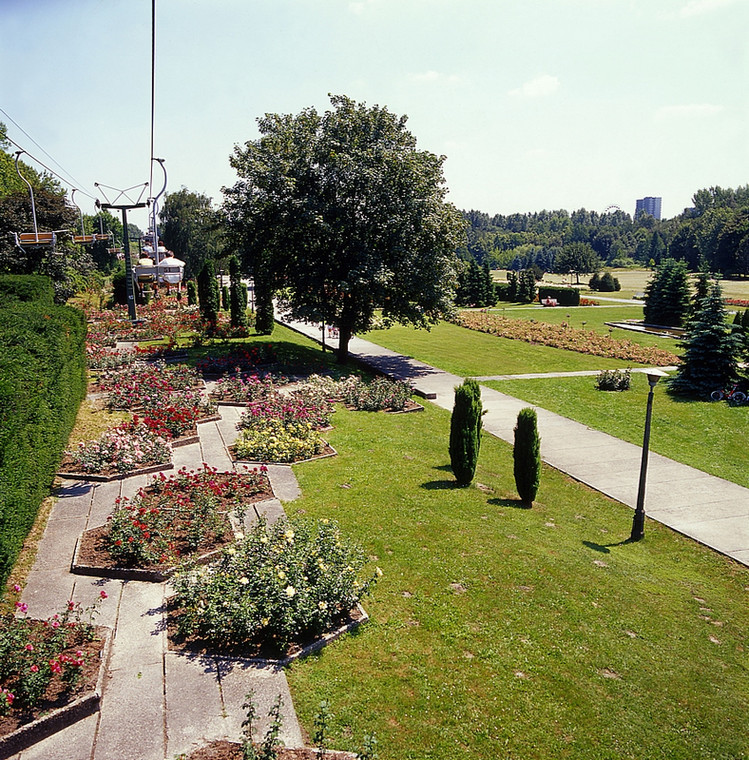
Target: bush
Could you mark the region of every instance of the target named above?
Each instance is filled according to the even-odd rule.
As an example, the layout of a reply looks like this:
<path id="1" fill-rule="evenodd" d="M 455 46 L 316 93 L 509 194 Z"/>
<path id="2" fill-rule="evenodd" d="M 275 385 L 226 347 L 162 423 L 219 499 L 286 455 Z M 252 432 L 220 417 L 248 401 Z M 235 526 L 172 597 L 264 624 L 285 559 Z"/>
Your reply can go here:
<path id="1" fill-rule="evenodd" d="M 596 380 L 596 389 L 604 391 L 625 391 L 630 389 L 631 377 L 631 373 L 629 369 L 626 370 L 604 370 L 599 373 Z"/>
<path id="2" fill-rule="evenodd" d="M 247 310 L 247 290 L 241 279 L 240 265 L 237 257 L 234 256 L 229 259 L 230 283 L 230 292 L 229 297 L 230 319 L 231 326 L 235 328 L 247 329 L 248 325 Z"/>
<path id="3" fill-rule="evenodd" d="M 541 467 L 540 446 L 540 439 L 537 429 L 537 416 L 535 410 L 527 406 L 519 412 L 516 426 L 514 430 L 514 447 L 513 451 L 514 467 L 514 477 L 518 494 L 523 503 L 530 507 L 535 499 L 539 487 Z"/>
<path id="4" fill-rule="evenodd" d="M 452 470 L 459 486 L 466 487 L 472 482 L 478 460 L 481 439 L 482 413 L 481 391 L 478 382 L 469 378 L 464 381 L 462 385 L 455 388 L 455 398 L 451 421 L 449 449 Z"/>
<path id="5" fill-rule="evenodd" d="M 230 307 L 229 304 L 229 290 L 228 286 L 224 285 L 221 288 L 221 311 L 228 311 Z"/>
<path id="6" fill-rule="evenodd" d="M 279 648 L 329 630 L 337 618 L 347 614 L 371 588 L 379 571 L 367 581 L 358 577 L 366 562 L 365 553 L 342 537 L 336 522 L 325 519 L 315 521 L 293 518 L 268 526 L 262 518 L 244 538 L 224 551 L 221 560 L 210 567 L 187 569 L 179 572 L 174 582 L 177 604 L 183 611 L 179 624 L 181 634 L 197 636 L 216 646 L 236 645 L 251 642 L 266 642 Z"/>
<path id="7" fill-rule="evenodd" d="M 589 282 L 589 289 L 602 292 L 613 292 L 621 290 L 621 286 L 617 278 L 614 278 L 610 272 L 605 272 L 603 275 L 595 274 L 591 278 Z"/>
<path id="8" fill-rule="evenodd" d="M 209 259 L 205 261 L 198 277 L 198 284 L 197 282 L 199 306 L 202 319 L 210 325 L 215 324 L 218 319 L 218 314 L 220 306 L 220 301 L 218 285 L 215 272 L 215 266 L 213 260 Z"/>
<path id="9" fill-rule="evenodd" d="M 35 302 L 39 304 L 52 305 L 54 301 L 54 289 L 50 278 L 42 275 L 0 275 L 0 303 L 6 305 L 13 301 L 28 302 Z"/>
<path id="10" fill-rule="evenodd" d="M 556 299 L 560 306 L 575 306 L 579 305 L 580 299 L 580 295 L 578 290 L 574 288 L 567 288 L 548 286 L 543 286 L 538 288 L 538 294 L 539 300 L 544 300 L 548 298 Z"/>
<path id="11" fill-rule="evenodd" d="M 197 285 L 194 280 L 191 279 L 187 281 L 187 300 L 188 306 L 194 306 L 198 304 Z"/>
<path id="12" fill-rule="evenodd" d="M 233 446 L 237 459 L 258 462 L 271 462 L 289 463 L 310 458 L 323 453 L 325 449 L 325 442 L 309 422 L 286 422 L 277 418 L 258 418 L 251 429 L 243 429 Z"/>

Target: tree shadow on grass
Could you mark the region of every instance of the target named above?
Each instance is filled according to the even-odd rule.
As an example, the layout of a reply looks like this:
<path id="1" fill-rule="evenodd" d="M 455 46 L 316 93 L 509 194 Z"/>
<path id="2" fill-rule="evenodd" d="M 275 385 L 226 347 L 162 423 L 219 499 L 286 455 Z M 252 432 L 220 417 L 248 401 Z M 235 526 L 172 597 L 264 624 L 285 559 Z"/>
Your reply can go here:
<path id="1" fill-rule="evenodd" d="M 461 488 L 455 480 L 435 480 L 422 483 L 420 487 L 426 490 L 452 490 Z"/>
<path id="2" fill-rule="evenodd" d="M 496 498 L 492 498 L 486 503 L 496 506 L 527 510 L 533 507 L 519 499 L 505 498 L 506 499 Z"/>
<path id="3" fill-rule="evenodd" d="M 605 545 L 585 540 L 582 541 L 583 545 L 597 552 L 608 554 L 610 553 L 610 547 L 616 547 L 626 545 L 632 543 L 637 543 L 630 538 L 628 538 L 621 541 Z"/>

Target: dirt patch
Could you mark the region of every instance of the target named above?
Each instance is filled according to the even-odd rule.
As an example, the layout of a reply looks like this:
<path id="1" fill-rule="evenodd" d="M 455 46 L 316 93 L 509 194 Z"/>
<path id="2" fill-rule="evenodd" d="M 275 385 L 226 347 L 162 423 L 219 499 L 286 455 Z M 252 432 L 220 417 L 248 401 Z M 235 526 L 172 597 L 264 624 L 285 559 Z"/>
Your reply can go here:
<path id="1" fill-rule="evenodd" d="M 185 760 L 243 760 L 242 746 L 238 743 L 221 740 L 212 743 L 189 754 Z M 277 755 L 278 760 L 319 760 L 320 755 L 316 749 L 310 748 L 279 748 Z M 324 757 L 330 760 L 354 760 L 358 757 L 355 753 L 331 750 L 327 750 Z"/>

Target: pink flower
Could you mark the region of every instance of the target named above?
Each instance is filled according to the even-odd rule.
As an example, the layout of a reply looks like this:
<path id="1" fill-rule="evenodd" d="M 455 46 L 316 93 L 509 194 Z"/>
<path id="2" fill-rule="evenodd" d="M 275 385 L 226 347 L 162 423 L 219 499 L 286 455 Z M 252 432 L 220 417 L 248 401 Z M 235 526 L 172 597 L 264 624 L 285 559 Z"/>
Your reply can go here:
<path id="1" fill-rule="evenodd" d="M 28 651 L 34 651 L 34 647 L 33 644 L 29 643 L 25 645 L 25 650 Z"/>
<path id="2" fill-rule="evenodd" d="M 17 593 L 21 591 L 21 586 L 18 584 L 14 584 L 13 588 L 14 592 L 16 592 Z"/>
<path id="3" fill-rule="evenodd" d="M 99 595 L 101 600 L 108 598 L 108 595 L 106 591 L 105 590 L 101 590 Z"/>
<path id="4" fill-rule="evenodd" d="M 16 602 L 16 607 L 20 612 L 25 613 L 26 613 L 28 609 L 28 605 L 26 603 L 20 602 Z"/>
<path id="5" fill-rule="evenodd" d="M 35 664 L 30 667 L 30 671 L 33 673 L 39 672 L 37 671 L 39 670 L 38 666 Z"/>

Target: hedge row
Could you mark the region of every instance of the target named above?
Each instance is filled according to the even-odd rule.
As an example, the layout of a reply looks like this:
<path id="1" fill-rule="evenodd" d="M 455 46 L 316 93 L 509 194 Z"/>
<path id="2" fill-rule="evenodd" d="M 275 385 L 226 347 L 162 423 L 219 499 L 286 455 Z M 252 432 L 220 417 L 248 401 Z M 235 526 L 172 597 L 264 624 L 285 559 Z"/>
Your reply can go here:
<path id="1" fill-rule="evenodd" d="M 538 290 L 539 301 L 549 298 L 557 300 L 559 306 L 578 306 L 580 302 L 580 291 L 574 288 L 569 288 L 546 286 L 541 286 Z"/>
<path id="2" fill-rule="evenodd" d="M 85 320 L 83 313 L 70 307 L 52 305 L 46 289 L 31 277 L 26 284 L 13 284 L 16 293 L 35 293 L 40 300 L 22 301 L 0 296 L 0 581 L 3 585 L 33 524 L 42 501 L 48 494 L 63 451 L 66 446 L 80 403 L 86 393 Z"/>
<path id="3" fill-rule="evenodd" d="M 50 305 L 54 303 L 54 290 L 50 278 L 40 275 L 0 275 L 0 308 L 7 305 L 11 302 L 33 302 Z"/>

